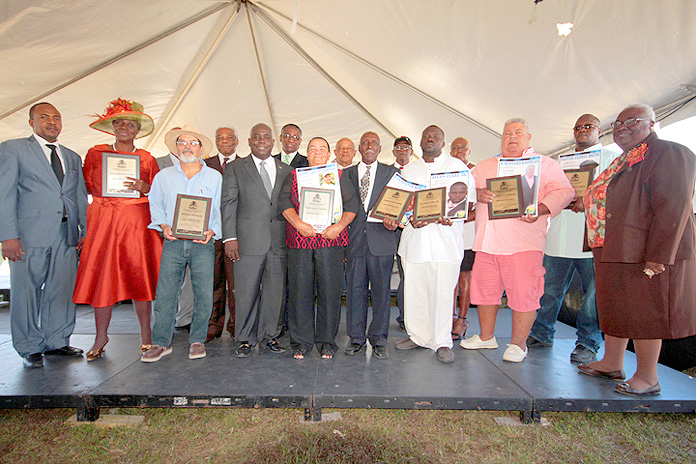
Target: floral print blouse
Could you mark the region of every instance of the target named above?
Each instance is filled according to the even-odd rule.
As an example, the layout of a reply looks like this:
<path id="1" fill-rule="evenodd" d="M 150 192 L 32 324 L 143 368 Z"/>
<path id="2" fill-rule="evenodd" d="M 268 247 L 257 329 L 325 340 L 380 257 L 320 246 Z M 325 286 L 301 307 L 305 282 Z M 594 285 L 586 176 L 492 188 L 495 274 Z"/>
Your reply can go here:
<path id="1" fill-rule="evenodd" d="M 624 152 L 611 163 L 595 180 L 589 187 L 585 194 L 583 199 L 585 208 L 587 232 L 587 240 L 590 248 L 598 248 L 604 246 L 606 215 L 606 200 L 607 188 L 617 173 L 628 163 L 629 167 L 643 160 L 647 151 L 648 147 L 646 142 L 642 142 L 628 152 Z"/>

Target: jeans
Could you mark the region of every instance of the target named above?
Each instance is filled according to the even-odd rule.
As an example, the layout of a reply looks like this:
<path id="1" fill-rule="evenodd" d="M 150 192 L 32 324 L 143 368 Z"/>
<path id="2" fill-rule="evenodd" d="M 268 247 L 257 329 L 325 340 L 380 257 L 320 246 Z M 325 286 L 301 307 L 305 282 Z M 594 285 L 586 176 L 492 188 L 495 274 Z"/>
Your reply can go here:
<path id="1" fill-rule="evenodd" d="M 215 252 L 214 243 L 212 239 L 205 245 L 188 240 L 179 239 L 174 241 L 165 240 L 163 245 L 159 277 L 156 294 L 156 302 L 154 310 L 155 320 L 152 333 L 153 345 L 166 346 L 171 345 L 174 330 L 175 318 L 179 293 L 181 289 L 186 265 L 190 267 L 194 300 L 192 320 L 189 335 L 189 343 L 205 342 L 207 336 L 208 324 L 212 310 L 213 298 L 214 262 Z"/>
<path id="2" fill-rule="evenodd" d="M 543 343 L 552 344 L 554 339 L 555 330 L 554 326 L 561 308 L 564 297 L 572 281 L 576 270 L 579 274 L 584 295 L 576 322 L 577 332 L 577 340 L 576 345 L 581 345 L 596 353 L 602 342 L 601 332 L 599 329 L 596 305 L 593 258 L 562 258 L 545 255 L 543 263 L 546 270 L 545 279 L 544 294 L 541 299 L 541 305 L 531 331 L 531 337 Z"/>

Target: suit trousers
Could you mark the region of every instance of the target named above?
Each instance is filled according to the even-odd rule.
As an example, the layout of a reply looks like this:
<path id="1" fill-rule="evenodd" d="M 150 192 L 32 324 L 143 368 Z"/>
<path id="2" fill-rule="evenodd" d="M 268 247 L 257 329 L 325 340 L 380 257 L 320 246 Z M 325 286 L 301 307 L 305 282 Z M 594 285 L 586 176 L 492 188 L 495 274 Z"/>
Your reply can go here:
<path id="1" fill-rule="evenodd" d="M 285 286 L 287 263 L 287 256 L 276 254 L 269 250 L 268 254 L 259 256 L 251 255 L 241 255 L 239 260 L 235 264 L 237 274 L 235 291 L 236 295 L 236 328 L 235 339 L 240 342 L 248 342 L 253 346 L 259 341 L 264 342 L 277 337 L 280 332 L 278 321 L 285 302 Z"/>
<path id="2" fill-rule="evenodd" d="M 194 310 L 189 335 L 189 343 L 205 342 L 208 323 L 212 309 L 213 279 L 214 245 L 212 240 L 205 245 L 182 239 L 173 241 L 165 240 L 163 246 L 159 277 L 156 294 L 157 303 L 154 309 L 155 321 L 152 333 L 153 344 L 161 346 L 170 346 L 172 341 L 178 300 L 184 277 L 185 267 L 189 266 L 191 270 L 191 278 L 194 297 Z"/>
<path id="3" fill-rule="evenodd" d="M 347 280 L 348 284 L 346 322 L 347 331 L 351 343 L 364 344 L 367 338 L 372 346 L 386 346 L 387 342 L 391 305 L 391 296 L 390 281 L 393 264 L 393 255 L 383 256 L 375 256 L 368 254 L 364 256 L 359 256 L 348 258 L 346 269 Z M 368 288 L 372 307 L 372 320 L 366 334 L 368 310 Z"/>
<path id="4" fill-rule="evenodd" d="M 229 307 L 229 318 L 227 324 L 227 329 L 230 334 L 235 334 L 235 296 L 234 263 L 225 255 L 224 248 L 224 244 L 222 240 L 215 240 L 215 247 L 213 306 L 212 312 L 209 323 L 208 333 L 217 336 L 221 334 L 225 326 L 226 311 Z"/>
<path id="5" fill-rule="evenodd" d="M 311 351 L 315 344 L 320 351 L 325 347 L 336 350 L 335 338 L 339 328 L 341 303 L 343 247 L 329 247 L 317 249 L 288 249 L 289 310 L 288 315 L 288 324 L 292 348 L 304 348 Z M 315 312 L 315 294 L 317 303 Z"/>
<path id="6" fill-rule="evenodd" d="M 67 222 L 62 222 L 57 239 L 49 247 L 23 247 L 25 254 L 20 262 L 10 262 L 10 283 L 11 287 L 10 320 L 12 339 L 15 350 L 22 356 L 59 348 L 68 345 L 75 323 L 76 306 L 72 301 L 77 271 L 77 259 L 76 248 L 67 245 Z"/>

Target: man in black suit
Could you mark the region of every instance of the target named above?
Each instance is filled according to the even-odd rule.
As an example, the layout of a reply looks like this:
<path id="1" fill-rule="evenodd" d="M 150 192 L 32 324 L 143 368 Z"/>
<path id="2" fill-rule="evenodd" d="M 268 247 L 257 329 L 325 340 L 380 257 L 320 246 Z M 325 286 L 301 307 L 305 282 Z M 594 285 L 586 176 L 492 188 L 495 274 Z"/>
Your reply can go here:
<path id="1" fill-rule="evenodd" d="M 522 178 L 522 185 L 523 199 L 524 207 L 526 208 L 533 205 L 535 197 L 536 183 L 537 176 L 535 176 L 535 170 L 534 165 L 529 165 L 527 166 L 525 174 Z"/>
<path id="2" fill-rule="evenodd" d="M 302 167 L 308 167 L 309 165 L 307 158 L 298 152 L 302 139 L 302 131 L 298 125 L 291 123 L 282 127 L 280 138 L 282 148 L 281 152 L 273 156 L 282 162 L 289 165 L 293 168 Z"/>
<path id="3" fill-rule="evenodd" d="M 215 240 L 215 263 L 214 274 L 213 307 L 209 323 L 206 343 L 221 336 L 225 325 L 227 306 L 229 309 L 229 318 L 227 324 L 227 330 L 234 338 L 235 330 L 235 315 L 234 270 L 233 263 L 225 254 L 223 240 Z M 218 154 L 205 159 L 205 163 L 222 174 L 224 179 L 224 172 L 237 157 L 236 150 L 238 143 L 238 133 L 234 127 L 225 126 L 217 129 L 215 140 Z"/>
<path id="4" fill-rule="evenodd" d="M 256 343 L 260 342 L 261 346 L 274 353 L 281 353 L 287 350 L 277 339 L 280 331 L 278 324 L 280 314 L 285 298 L 285 282 L 287 266 L 286 221 L 278 211 L 278 197 L 284 182 L 291 170 L 290 166 L 270 157 L 274 142 L 271 128 L 264 124 L 257 124 L 251 129 L 249 138 L 250 156 L 238 159 L 227 167 L 223 176 L 222 199 L 222 218 L 224 247 L 227 258 L 234 262 L 236 270 L 236 328 L 235 337 L 239 343 L 235 351 L 235 357 L 242 358 L 249 356 Z"/>
<path id="5" fill-rule="evenodd" d="M 368 339 L 377 358 L 388 358 L 387 341 L 391 303 L 390 277 L 395 254 L 397 250 L 398 240 L 396 233 L 385 228 L 382 222 L 367 222 L 367 216 L 389 180 L 398 169 L 376 161 L 381 150 L 380 139 L 375 132 L 366 132 L 360 139 L 359 149 L 362 158 L 359 164 L 345 169 L 344 173 L 359 194 L 362 206 L 348 229 L 350 243 L 348 249 L 346 270 L 348 291 L 347 296 L 347 331 L 350 338 L 350 343 L 345 350 L 345 354 L 351 356 L 359 354 L 366 349 L 365 343 Z M 370 291 L 373 313 L 372 322 L 366 332 L 368 305 L 368 287 Z"/>
<path id="6" fill-rule="evenodd" d="M 25 367 L 35 368 L 43 366 L 43 355 L 82 357 L 82 350 L 68 345 L 75 323 L 76 305 L 71 301 L 77 273 L 77 251 L 81 246 L 86 229 L 87 192 L 82 170 L 82 160 L 75 152 L 57 142 L 62 129 L 62 118 L 58 110 L 50 103 L 42 102 L 32 106 L 29 112 L 29 123 L 34 133 L 30 137 L 5 141 L 0 146 L 0 242 L 2 246 L 2 258 L 10 260 L 11 280 L 10 324 L 13 346 L 22 358 Z"/>

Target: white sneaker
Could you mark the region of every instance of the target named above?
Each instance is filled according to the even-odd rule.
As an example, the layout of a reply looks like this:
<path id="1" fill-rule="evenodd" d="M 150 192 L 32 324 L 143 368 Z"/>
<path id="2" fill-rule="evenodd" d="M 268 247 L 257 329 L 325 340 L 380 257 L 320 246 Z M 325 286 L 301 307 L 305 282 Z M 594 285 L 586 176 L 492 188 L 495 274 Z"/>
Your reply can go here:
<path id="1" fill-rule="evenodd" d="M 526 358 L 528 350 L 523 351 L 521 348 L 516 345 L 512 344 L 507 344 L 508 347 L 504 353 L 503 358 L 504 361 L 520 363 Z"/>
<path id="2" fill-rule="evenodd" d="M 481 339 L 479 335 L 475 335 L 465 340 L 461 340 L 460 345 L 462 348 L 471 350 L 484 349 L 494 349 L 499 348 L 495 337 L 485 341 Z"/>

